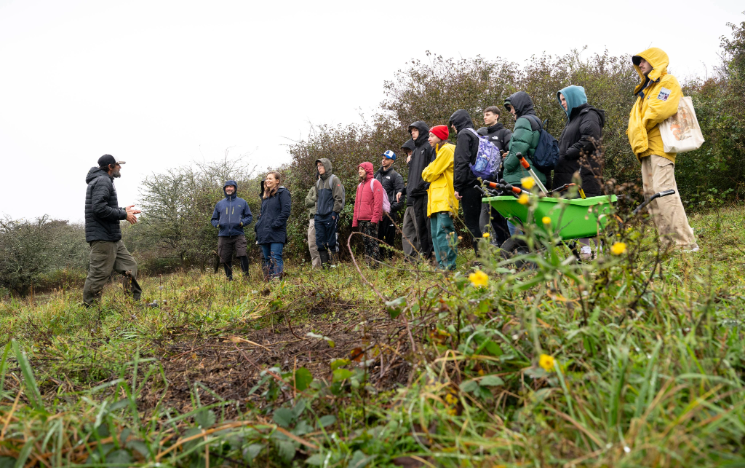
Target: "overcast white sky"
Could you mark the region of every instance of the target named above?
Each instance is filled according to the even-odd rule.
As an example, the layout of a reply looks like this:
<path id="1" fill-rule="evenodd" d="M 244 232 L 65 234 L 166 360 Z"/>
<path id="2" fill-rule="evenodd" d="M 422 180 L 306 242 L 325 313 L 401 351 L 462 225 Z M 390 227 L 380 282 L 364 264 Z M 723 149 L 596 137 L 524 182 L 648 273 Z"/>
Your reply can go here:
<path id="1" fill-rule="evenodd" d="M 719 37 L 730 33 L 725 23 L 744 21 L 742 0 L 656 2 L 520 1 L 420 2 L 376 1 L 214 1 L 0 0 L 0 215 L 33 218 L 45 214 L 74 221 L 83 220 L 85 174 L 105 152 L 127 161 L 117 185 L 120 205 L 137 203 L 139 182 L 148 174 L 194 161 L 222 159 L 228 147 L 231 159 L 249 153 L 248 160 L 262 168 L 289 161 L 285 143 L 305 137 L 311 124 L 356 122 L 360 111 L 368 113 L 383 99 L 383 82 L 413 58 L 425 59 L 427 49 L 445 57 L 501 57 L 520 63 L 536 53 L 562 54 L 587 45 L 589 54 L 608 48 L 612 54 L 634 53 L 655 45 L 670 55 L 672 72 L 681 77 L 704 74 L 718 63 Z"/>

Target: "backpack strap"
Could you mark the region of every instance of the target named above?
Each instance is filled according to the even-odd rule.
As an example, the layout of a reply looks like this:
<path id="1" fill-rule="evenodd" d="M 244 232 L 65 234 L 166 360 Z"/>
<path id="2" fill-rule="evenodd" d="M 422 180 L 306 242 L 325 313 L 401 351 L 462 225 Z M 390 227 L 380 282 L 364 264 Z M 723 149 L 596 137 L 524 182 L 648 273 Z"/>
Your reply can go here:
<path id="1" fill-rule="evenodd" d="M 480 135 L 479 135 L 477 131 L 470 127 L 465 130 L 469 130 L 480 140 L 482 138 L 484 138 Z"/>
<path id="2" fill-rule="evenodd" d="M 543 124 L 537 116 L 530 114 L 527 115 L 523 117 L 527 118 L 531 117 L 535 120 L 532 121 L 536 122 L 539 128 L 538 129 L 539 131 L 543 129 Z"/>

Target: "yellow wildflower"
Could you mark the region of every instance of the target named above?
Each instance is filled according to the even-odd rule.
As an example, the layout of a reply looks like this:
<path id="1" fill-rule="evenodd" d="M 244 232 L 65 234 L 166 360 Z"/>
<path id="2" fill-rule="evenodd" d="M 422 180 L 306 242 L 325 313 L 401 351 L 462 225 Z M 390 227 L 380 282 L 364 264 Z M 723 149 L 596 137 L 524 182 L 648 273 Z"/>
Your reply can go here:
<path id="1" fill-rule="evenodd" d="M 519 204 L 525 205 L 529 203 L 529 196 L 526 194 L 524 193 L 519 196 L 518 200 L 517 200 Z"/>
<path id="2" fill-rule="evenodd" d="M 543 368 L 544 370 L 548 372 L 552 372 L 554 369 L 555 364 L 555 360 L 552 356 L 544 354 L 541 354 L 540 358 L 539 359 L 539 366 Z"/>
<path id="3" fill-rule="evenodd" d="M 616 242 L 612 245 L 611 250 L 612 254 L 616 255 L 620 255 L 624 253 L 625 252 L 627 247 L 625 243 L 621 242 Z"/>
<path id="4" fill-rule="evenodd" d="M 487 240 L 490 236 L 490 233 L 486 232 L 484 233 L 483 234 L 483 238 L 487 238 Z"/>
<path id="5" fill-rule="evenodd" d="M 446 403 L 450 405 L 455 405 L 458 401 L 457 397 L 452 394 L 453 393 L 448 393 L 447 395 L 446 393 L 445 399 Z"/>
<path id="6" fill-rule="evenodd" d="M 546 225 L 549 225 L 551 222 L 551 218 L 547 216 L 544 216 L 542 219 L 542 223 Z"/>
<path id="7" fill-rule="evenodd" d="M 470 274 L 468 278 L 475 287 L 485 287 L 488 282 L 488 275 L 480 270 L 478 270 L 471 274 Z"/>
<path id="8" fill-rule="evenodd" d="M 532 189 L 535 184 L 535 180 L 531 177 L 526 177 L 521 179 L 521 183 L 522 187 L 528 190 Z"/>

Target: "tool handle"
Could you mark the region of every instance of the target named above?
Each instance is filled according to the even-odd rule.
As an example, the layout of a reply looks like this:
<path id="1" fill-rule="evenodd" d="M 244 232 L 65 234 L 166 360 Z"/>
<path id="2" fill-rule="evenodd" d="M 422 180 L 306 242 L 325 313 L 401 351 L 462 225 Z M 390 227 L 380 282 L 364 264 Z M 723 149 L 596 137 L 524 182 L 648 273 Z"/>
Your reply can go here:
<path id="1" fill-rule="evenodd" d="M 528 162 L 521 153 L 518 152 L 516 155 L 517 157 L 520 161 L 520 163 L 524 169 L 528 170 L 530 169 L 530 165 Z"/>

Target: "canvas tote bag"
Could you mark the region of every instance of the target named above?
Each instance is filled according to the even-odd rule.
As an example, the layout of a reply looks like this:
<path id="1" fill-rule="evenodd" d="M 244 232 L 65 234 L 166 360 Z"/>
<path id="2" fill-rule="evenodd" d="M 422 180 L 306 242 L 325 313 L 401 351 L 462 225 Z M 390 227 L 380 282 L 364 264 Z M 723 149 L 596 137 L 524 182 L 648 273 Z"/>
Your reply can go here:
<path id="1" fill-rule="evenodd" d="M 663 142 L 664 153 L 684 153 L 698 149 L 705 141 L 702 134 L 695 112 L 691 97 L 686 96 L 680 99 L 677 113 L 664 121 L 660 125 L 660 130 Z"/>

